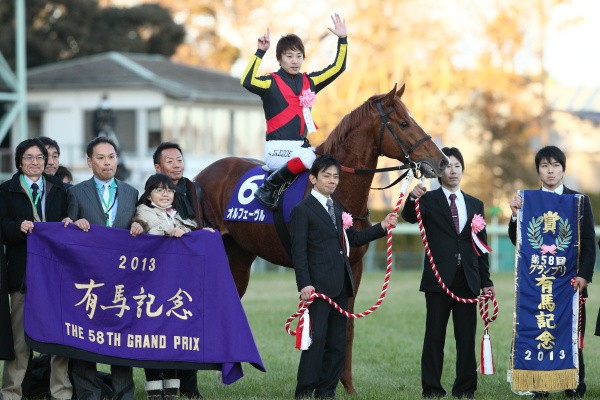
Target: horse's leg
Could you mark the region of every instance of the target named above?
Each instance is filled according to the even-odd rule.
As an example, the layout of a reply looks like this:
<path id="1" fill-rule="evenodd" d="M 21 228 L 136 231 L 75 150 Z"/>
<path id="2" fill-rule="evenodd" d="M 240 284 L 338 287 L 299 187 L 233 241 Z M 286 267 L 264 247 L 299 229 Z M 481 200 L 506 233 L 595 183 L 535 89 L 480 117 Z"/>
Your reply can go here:
<path id="1" fill-rule="evenodd" d="M 232 275 L 240 298 L 244 295 L 248 285 L 250 277 L 251 264 L 257 256 L 241 248 L 230 235 L 224 235 L 223 240 L 228 258 Z"/>
<path id="2" fill-rule="evenodd" d="M 344 366 L 340 380 L 345 389 L 347 394 L 353 394 L 357 392 L 353 384 L 352 371 L 352 357 L 354 333 L 354 319 L 349 319 L 347 325 L 347 334 L 346 353 Z M 353 273 L 355 294 L 359 291 L 358 290 L 362 276 L 362 272 L 363 266 L 361 257 L 351 268 Z M 354 312 L 355 297 L 349 299 L 348 306 L 348 311 L 353 314 Z"/>

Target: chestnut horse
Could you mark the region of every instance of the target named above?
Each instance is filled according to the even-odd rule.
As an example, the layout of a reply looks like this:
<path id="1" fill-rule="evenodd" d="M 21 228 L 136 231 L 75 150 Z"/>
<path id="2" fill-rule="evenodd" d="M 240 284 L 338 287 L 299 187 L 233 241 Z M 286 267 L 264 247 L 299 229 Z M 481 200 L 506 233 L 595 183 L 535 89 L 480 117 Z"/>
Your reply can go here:
<path id="1" fill-rule="evenodd" d="M 357 169 L 376 169 L 378 156 L 382 155 L 418 167 L 426 177 L 440 176 L 447 163 L 446 157 L 412 117 L 400 99 L 405 89 L 404 85 L 396 93 L 396 86 L 387 95 L 375 95 L 344 117 L 323 143 L 316 148 L 316 154 L 332 154 L 346 167 Z M 225 221 L 224 217 L 227 205 L 238 180 L 247 170 L 263 163 L 255 160 L 230 157 L 220 160 L 208 166 L 194 179 L 202 185 L 206 217 L 222 234 L 232 273 L 240 296 L 245 293 L 249 281 L 251 264 L 257 256 L 277 265 L 293 267 L 273 224 Z M 360 230 L 369 226 L 367 204 L 370 187 L 374 177 L 373 173 L 361 174 L 350 174 L 343 168 L 335 195 L 345 210 L 354 217 L 354 227 Z M 354 320 L 348 322 L 347 353 L 345 365 L 341 380 L 347 392 L 355 392 L 352 380 L 351 363 Z M 359 248 L 353 248 L 350 254 L 350 262 L 357 291 L 362 277 L 362 258 L 369 246 L 365 245 Z M 354 298 L 349 301 L 350 313 L 354 307 Z"/>

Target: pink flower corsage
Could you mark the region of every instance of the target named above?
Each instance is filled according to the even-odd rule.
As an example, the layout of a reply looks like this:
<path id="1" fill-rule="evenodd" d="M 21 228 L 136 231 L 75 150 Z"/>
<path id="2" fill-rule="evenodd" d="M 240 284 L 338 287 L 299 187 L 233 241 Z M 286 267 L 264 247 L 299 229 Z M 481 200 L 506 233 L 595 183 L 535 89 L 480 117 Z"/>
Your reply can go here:
<path id="1" fill-rule="evenodd" d="M 480 232 L 485 228 L 486 224 L 485 220 L 480 214 L 475 214 L 472 219 L 471 226 L 471 233 L 472 243 L 477 255 L 479 256 L 483 253 L 488 253 L 492 251 L 492 249 L 476 235 Z"/>
<path id="2" fill-rule="evenodd" d="M 343 212 L 342 215 L 342 221 L 343 229 L 345 230 L 352 226 L 353 224 L 353 220 L 352 215 L 346 212 Z"/>
<path id="3" fill-rule="evenodd" d="M 480 232 L 485 228 L 486 224 L 485 220 L 481 215 L 477 214 L 475 214 L 472 219 L 471 226 L 472 231 L 476 234 Z"/>
<path id="4" fill-rule="evenodd" d="M 309 108 L 313 106 L 316 98 L 316 94 L 312 90 L 308 89 L 302 91 L 300 97 L 299 95 L 300 105 L 303 107 L 309 107 Z"/>

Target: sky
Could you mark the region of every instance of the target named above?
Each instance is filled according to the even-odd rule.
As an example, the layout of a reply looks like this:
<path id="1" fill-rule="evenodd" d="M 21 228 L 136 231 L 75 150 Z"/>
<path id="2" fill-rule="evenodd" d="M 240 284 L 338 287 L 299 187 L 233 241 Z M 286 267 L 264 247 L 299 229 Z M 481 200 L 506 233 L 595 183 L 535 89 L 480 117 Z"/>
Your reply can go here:
<path id="1" fill-rule="evenodd" d="M 561 5 L 555 10 L 553 19 L 550 24 L 545 42 L 545 66 L 551 78 L 562 86 L 568 86 L 579 87 L 583 86 L 600 87 L 600 53 L 597 49 L 597 41 L 600 36 L 600 0 L 571 0 L 571 4 L 567 6 Z M 445 3 L 434 0 L 422 0 L 423 5 L 429 4 L 427 8 L 452 13 L 452 17 L 464 24 L 464 18 L 476 18 L 486 13 L 490 1 L 503 1 L 501 0 L 455 0 L 451 2 Z M 318 0 L 306 0 L 314 7 L 307 7 L 305 11 L 317 14 L 309 17 L 313 21 L 320 15 L 335 11 L 344 13 L 343 7 L 332 11 L 329 4 Z M 111 0 L 112 4 L 122 6 L 140 3 L 144 0 Z M 287 7 L 286 3 L 275 0 L 265 0 L 265 4 L 278 8 Z M 567 20 L 577 21 L 566 26 L 562 23 Z M 290 13 L 290 18 L 297 20 L 297 15 Z M 524 63 L 533 62 L 525 58 Z M 232 69 L 236 71 L 244 66 Z M 339 7 L 340 2 L 333 2 Z M 246 59 L 241 63 L 245 66 Z M 531 31 L 536 31 L 533 25 Z M 262 31 L 256 27 L 258 33 Z M 320 18 L 326 22 L 326 18 Z M 459 15 L 454 15 L 457 11 Z"/>
<path id="2" fill-rule="evenodd" d="M 549 31 L 545 46 L 546 56 L 546 67 L 549 74 L 560 84 L 566 86 L 589 86 L 600 87 L 600 54 L 598 50 L 597 41 L 600 36 L 600 1 L 592 0 L 574 0 L 570 9 L 561 10 L 556 14 L 561 14 L 561 17 L 572 15 L 581 17 L 577 24 L 560 29 Z"/>

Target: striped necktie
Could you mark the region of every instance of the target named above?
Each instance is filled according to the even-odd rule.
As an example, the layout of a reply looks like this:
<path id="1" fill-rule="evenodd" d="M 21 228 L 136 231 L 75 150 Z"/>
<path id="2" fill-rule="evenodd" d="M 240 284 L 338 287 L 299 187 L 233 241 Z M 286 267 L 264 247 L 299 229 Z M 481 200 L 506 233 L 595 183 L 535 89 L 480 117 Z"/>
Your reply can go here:
<path id="1" fill-rule="evenodd" d="M 449 195 L 450 203 L 450 209 L 452 217 L 453 222 L 457 233 L 460 233 L 460 227 L 458 213 L 457 207 L 455 202 L 456 196 L 457 198 L 456 194 L 453 193 Z"/>
<path id="2" fill-rule="evenodd" d="M 328 212 L 330 216 L 335 227 L 337 228 L 336 219 L 334 210 L 333 206 L 333 202 L 332 199 L 328 198 L 326 202 Z"/>

